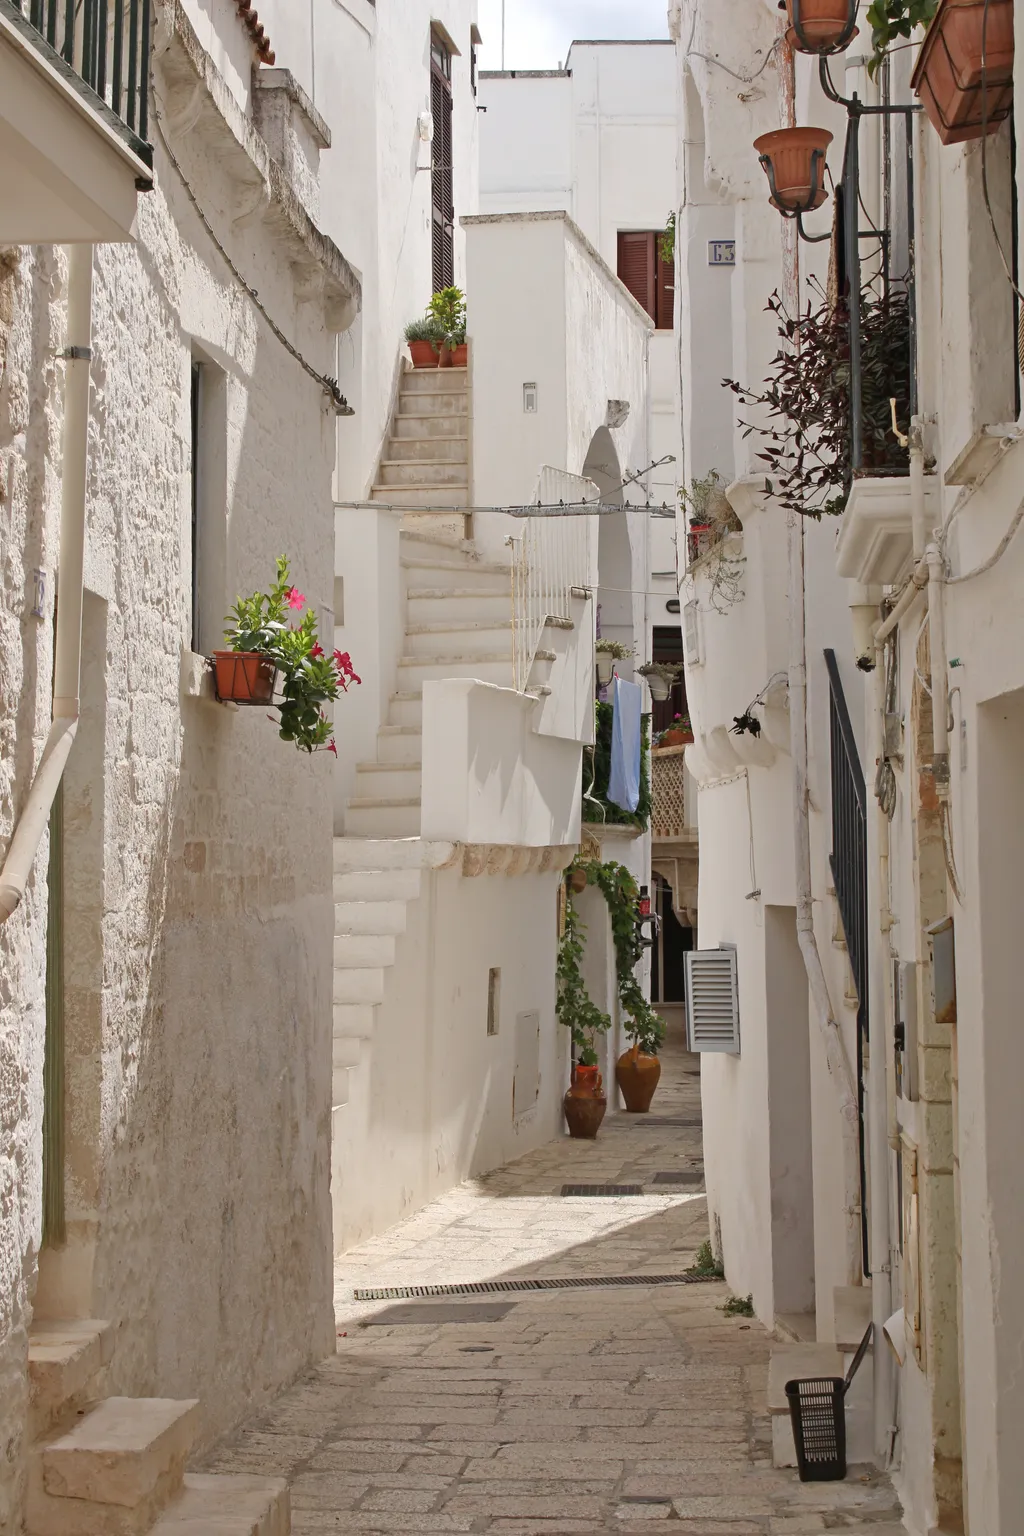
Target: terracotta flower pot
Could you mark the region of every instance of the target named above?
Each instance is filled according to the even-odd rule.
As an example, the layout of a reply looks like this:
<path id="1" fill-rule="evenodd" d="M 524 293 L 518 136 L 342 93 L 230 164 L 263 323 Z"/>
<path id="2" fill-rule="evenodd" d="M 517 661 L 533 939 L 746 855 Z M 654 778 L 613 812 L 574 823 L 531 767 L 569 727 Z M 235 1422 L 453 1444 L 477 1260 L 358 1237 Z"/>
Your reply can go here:
<path id="1" fill-rule="evenodd" d="M 213 651 L 214 675 L 216 697 L 219 701 L 243 704 L 268 704 L 272 702 L 276 671 L 273 662 L 260 653 L 251 653 L 227 651 Z"/>
<path id="2" fill-rule="evenodd" d="M 586 871 L 582 869 L 576 869 L 571 872 L 569 883 L 571 891 L 575 894 L 579 894 L 587 887 L 588 879 Z"/>
<path id="3" fill-rule="evenodd" d="M 606 1112 L 607 1100 L 602 1090 L 602 1080 L 598 1068 L 576 1065 L 573 1069 L 573 1082 L 563 1098 L 563 1108 L 570 1136 L 579 1139 L 594 1139 Z"/>
<path id="4" fill-rule="evenodd" d="M 407 342 L 414 368 L 418 369 L 427 368 L 435 368 L 439 366 L 439 355 L 432 342 L 421 340 Z"/>
<path id="5" fill-rule="evenodd" d="M 990 0 L 986 30 L 984 0 L 942 0 L 925 38 L 911 84 L 944 145 L 976 139 L 993 130 L 1010 114 L 1013 105 L 1014 11 L 1012 0 Z"/>
<path id="6" fill-rule="evenodd" d="M 849 0 L 800 0 L 800 28 L 810 48 L 805 48 L 796 31 L 794 23 L 794 0 L 787 0 L 788 17 L 791 24 L 787 32 L 787 42 L 798 51 L 820 53 L 836 49 L 844 38 L 849 20 Z M 843 45 L 857 35 L 858 28 L 854 27 Z"/>
<path id="7" fill-rule="evenodd" d="M 811 127 L 777 129 L 761 136 L 753 143 L 773 187 L 770 203 L 781 211 L 791 213 L 817 208 L 825 201 L 827 194 L 824 182 L 825 155 L 833 136 L 828 130 Z"/>
<path id="8" fill-rule="evenodd" d="M 616 1065 L 616 1081 L 624 1099 L 627 1111 L 633 1113 L 644 1113 L 648 1112 L 661 1075 L 662 1068 L 660 1058 L 639 1051 L 639 1046 L 634 1046 L 618 1058 Z"/>
<path id="9" fill-rule="evenodd" d="M 452 350 L 451 357 L 451 365 L 454 367 L 465 368 L 468 364 L 468 343 L 463 343 L 458 345 Z"/>
<path id="10" fill-rule="evenodd" d="M 680 728 L 671 728 L 662 733 L 659 743 L 659 747 L 674 747 L 692 744 L 694 740 L 692 731 Z"/>

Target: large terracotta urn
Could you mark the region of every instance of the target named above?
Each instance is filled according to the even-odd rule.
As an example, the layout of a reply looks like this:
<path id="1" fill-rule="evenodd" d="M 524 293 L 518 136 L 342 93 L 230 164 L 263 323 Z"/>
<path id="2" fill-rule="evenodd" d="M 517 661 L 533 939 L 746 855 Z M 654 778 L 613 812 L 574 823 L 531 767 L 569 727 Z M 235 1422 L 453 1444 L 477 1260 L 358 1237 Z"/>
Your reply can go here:
<path id="1" fill-rule="evenodd" d="M 563 1108 L 570 1136 L 579 1139 L 594 1139 L 606 1113 L 607 1100 L 603 1091 L 602 1078 L 597 1066 L 586 1066 L 577 1064 L 573 1067 L 571 1084 L 563 1099 Z"/>
<path id="2" fill-rule="evenodd" d="M 616 1079 L 629 1113 L 644 1113 L 648 1112 L 661 1075 L 661 1063 L 659 1057 L 641 1052 L 637 1044 L 619 1057 L 616 1064 Z"/>

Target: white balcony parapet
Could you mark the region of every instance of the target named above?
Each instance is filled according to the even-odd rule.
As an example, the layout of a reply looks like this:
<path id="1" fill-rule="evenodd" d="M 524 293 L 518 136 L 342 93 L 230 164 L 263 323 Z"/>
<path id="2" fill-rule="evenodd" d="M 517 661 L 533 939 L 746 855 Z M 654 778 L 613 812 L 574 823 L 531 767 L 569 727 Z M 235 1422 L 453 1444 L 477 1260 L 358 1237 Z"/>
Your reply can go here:
<path id="1" fill-rule="evenodd" d="M 889 585 L 898 581 L 908 568 L 913 550 L 910 477 L 865 477 L 855 480 L 842 517 L 837 546 L 836 569 L 839 576 L 855 579 L 866 585 Z M 932 475 L 925 480 L 926 516 L 929 528 L 938 519 L 938 483 Z"/>

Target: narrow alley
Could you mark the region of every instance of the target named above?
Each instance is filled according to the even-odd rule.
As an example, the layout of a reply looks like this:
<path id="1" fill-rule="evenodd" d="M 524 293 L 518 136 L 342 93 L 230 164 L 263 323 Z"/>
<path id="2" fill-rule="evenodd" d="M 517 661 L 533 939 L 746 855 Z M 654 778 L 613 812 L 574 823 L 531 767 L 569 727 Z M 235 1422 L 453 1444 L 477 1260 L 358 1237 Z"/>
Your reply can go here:
<path id="1" fill-rule="evenodd" d="M 902 1529 L 898 1504 L 889 1484 L 870 1468 L 852 1468 L 846 1482 L 800 1484 L 795 1471 L 773 1470 L 766 1394 L 771 1338 L 755 1319 L 722 1313 L 729 1291 L 722 1281 L 681 1283 L 708 1231 L 702 1180 L 699 1067 L 670 1037 L 655 1114 L 609 1116 L 596 1142 L 559 1139 L 487 1177 L 465 1183 L 384 1235 L 343 1256 L 336 1270 L 338 1352 L 206 1460 L 209 1471 L 284 1477 L 290 1485 L 292 1531 L 556 1533 L 645 1531 L 658 1520 L 693 1536 L 800 1536 L 829 1529 L 893 1536 Z M 482 1284 L 497 1282 L 494 1294 L 356 1300 L 365 1291 Z M 640 1185 L 643 1194 L 563 1196 L 563 1186 Z M 502 1282 L 567 1280 L 566 1288 L 501 1292 Z"/>

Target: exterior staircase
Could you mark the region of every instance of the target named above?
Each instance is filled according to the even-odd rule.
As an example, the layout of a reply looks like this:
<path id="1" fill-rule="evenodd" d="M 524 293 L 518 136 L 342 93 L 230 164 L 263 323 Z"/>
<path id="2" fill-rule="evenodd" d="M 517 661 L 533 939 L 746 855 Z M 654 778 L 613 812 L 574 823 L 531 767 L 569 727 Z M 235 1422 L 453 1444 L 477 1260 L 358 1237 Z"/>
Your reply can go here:
<path id="1" fill-rule="evenodd" d="M 398 506 L 423 507 L 469 507 L 469 449 L 468 370 L 464 368 L 411 369 L 407 367 L 401 376 L 398 401 L 370 499 Z"/>
<path id="2" fill-rule="evenodd" d="M 106 1321 L 37 1322 L 30 1337 L 29 1360 L 31 1448 L 24 1528 L 26 1536 L 213 1536 L 289 1536 L 290 1518 L 287 1484 L 283 1480 L 243 1476 L 188 1475 L 184 1468 L 199 1426 L 198 1401 L 101 1396 L 100 1383 L 113 1348 L 113 1330 Z"/>

